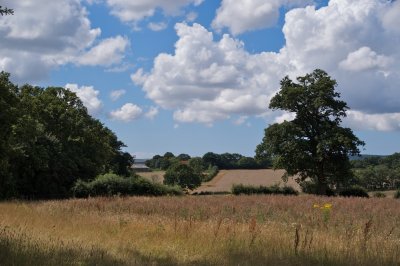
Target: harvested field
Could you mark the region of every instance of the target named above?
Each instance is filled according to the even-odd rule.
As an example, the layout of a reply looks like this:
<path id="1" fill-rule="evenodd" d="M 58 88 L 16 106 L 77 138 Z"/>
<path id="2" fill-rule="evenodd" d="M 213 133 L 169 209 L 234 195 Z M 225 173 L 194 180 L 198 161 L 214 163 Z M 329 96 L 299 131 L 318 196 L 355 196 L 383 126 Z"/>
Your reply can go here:
<path id="1" fill-rule="evenodd" d="M 203 185 L 194 191 L 199 192 L 203 191 L 212 192 L 227 192 L 231 191 L 232 185 L 235 184 L 239 184 L 259 186 L 260 185 L 266 186 L 270 186 L 279 183 L 283 186 L 282 175 L 284 174 L 284 170 L 260 169 L 262 170 L 221 170 L 215 178 L 209 182 L 202 184 Z M 290 178 L 287 185 L 291 186 L 300 192 L 300 186 L 295 182 L 293 178 Z"/>

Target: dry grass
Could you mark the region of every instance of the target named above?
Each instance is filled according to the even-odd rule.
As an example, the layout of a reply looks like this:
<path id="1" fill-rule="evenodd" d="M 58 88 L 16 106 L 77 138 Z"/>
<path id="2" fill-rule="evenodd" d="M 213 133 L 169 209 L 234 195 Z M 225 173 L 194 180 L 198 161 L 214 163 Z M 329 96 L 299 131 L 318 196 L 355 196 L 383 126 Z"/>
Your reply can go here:
<path id="1" fill-rule="evenodd" d="M 281 196 L 198 196 L 153 198 L 140 197 L 126 198 L 103 198 L 83 200 L 54 201 L 33 203 L 25 202 L 8 202 L 0 203 L 0 265 L 190 265 L 374 265 L 400 265 L 400 202 L 392 199 L 364 199 L 320 198 L 312 196 L 287 197 Z M 320 204 L 330 202 L 333 209 L 322 209 L 312 207 L 316 203 Z"/>
<path id="2" fill-rule="evenodd" d="M 154 171 L 152 172 L 139 172 L 137 173 L 138 175 L 143 177 L 153 182 L 159 183 L 163 183 L 165 171 Z"/>
<path id="3" fill-rule="evenodd" d="M 285 171 L 283 170 L 260 169 L 262 170 L 221 170 L 215 178 L 209 182 L 205 183 L 195 191 L 198 192 L 204 191 L 215 192 L 230 192 L 233 184 L 240 184 L 257 186 L 261 185 L 266 186 L 270 186 L 279 183 L 283 185 L 282 177 Z M 293 178 L 290 178 L 287 185 L 291 186 L 300 192 L 299 184 L 295 182 Z"/>

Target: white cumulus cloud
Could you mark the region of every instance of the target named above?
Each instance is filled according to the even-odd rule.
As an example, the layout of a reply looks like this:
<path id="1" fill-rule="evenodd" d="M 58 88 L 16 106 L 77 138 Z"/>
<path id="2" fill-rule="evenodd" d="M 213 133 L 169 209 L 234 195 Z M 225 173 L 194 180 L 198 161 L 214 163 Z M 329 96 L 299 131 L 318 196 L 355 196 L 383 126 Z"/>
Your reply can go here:
<path id="1" fill-rule="evenodd" d="M 252 55 L 245 51 L 241 42 L 226 35 L 219 41 L 214 41 L 213 34 L 197 23 L 192 26 L 180 23 L 175 26 L 179 37 L 174 55 L 166 54 L 161 54 L 155 59 L 153 69 L 149 74 L 140 69 L 130 77 L 137 84 L 142 86 L 148 97 L 162 107 L 168 109 L 175 109 L 174 118 L 180 122 L 196 122 L 211 124 L 216 120 L 229 118 L 231 114 L 246 115 L 258 114 L 266 109 L 270 97 L 276 90 L 280 78 L 284 75 L 285 66 L 281 65 L 275 53 L 264 53 Z"/>
<path id="2" fill-rule="evenodd" d="M 242 42 L 228 35 L 223 35 L 220 40 L 215 40 L 212 33 L 199 24 L 188 25 L 180 23 L 176 25 L 178 40 L 175 45 L 175 51 L 171 54 L 162 53 L 155 58 L 153 68 L 148 72 L 140 69 L 131 76 L 132 80 L 142 87 L 147 96 L 162 108 L 174 110 L 174 119 L 178 122 L 198 122 L 210 125 L 219 120 L 240 116 L 262 116 L 277 121 L 291 118 L 276 111 L 273 116 L 267 108 L 270 99 L 279 88 L 279 82 L 286 74 L 293 78 L 320 68 L 326 70 L 339 84 L 337 89 L 353 111 L 358 112 L 358 116 L 353 115 L 352 124 L 368 129 L 372 127 L 354 117 L 382 118 L 386 124 L 374 127 L 374 130 L 397 130 L 396 121 L 400 108 L 400 64 L 396 64 L 400 59 L 400 33 L 392 24 L 400 19 L 392 14 L 399 9 L 399 1 L 390 2 L 385 0 L 330 0 L 328 6 L 317 8 L 313 6 L 293 9 L 286 13 L 283 31 L 286 43 L 278 53 L 266 52 L 251 54 L 246 51 Z"/>
<path id="3" fill-rule="evenodd" d="M 99 94 L 99 90 L 95 90 L 93 86 L 82 86 L 80 87 L 76 84 L 66 84 L 64 88 L 68 89 L 76 94 L 80 99 L 91 115 L 95 115 L 99 113 L 102 108 L 102 103 L 100 99 L 98 98 Z"/>
<path id="4" fill-rule="evenodd" d="M 109 38 L 103 40 L 97 45 L 93 47 L 88 51 L 81 56 L 77 58 L 76 62 L 80 65 L 88 65 L 93 66 L 98 65 L 109 66 L 115 64 L 120 63 L 124 57 L 124 53 L 126 49 L 129 45 L 129 41 L 127 38 L 120 36 Z"/>
<path id="5" fill-rule="evenodd" d="M 303 6 L 313 2 L 309 0 L 297 0 L 293 1 L 285 0 L 271 0 L 267 1 L 263 0 L 222 0 L 221 5 L 217 11 L 217 14 L 212 23 L 213 28 L 219 30 L 225 27 L 229 29 L 232 34 L 236 35 L 247 31 L 261 29 L 273 26 L 277 23 L 280 13 L 280 8 L 284 6 L 290 7 L 297 6 Z"/>
<path id="6" fill-rule="evenodd" d="M 100 28 L 92 28 L 86 9 L 79 0 L 41 0 L 39 5 L 37 1 L 30 0 L 18 1 L 4 0 L 1 5 L 12 7 L 15 11 L 15 15 L 1 17 L 0 22 L 0 69 L 12 73 L 12 78 L 20 82 L 29 82 L 41 80 L 47 76 L 51 69 L 64 64 L 71 63 L 86 65 L 107 65 L 111 62 L 117 62 L 124 50 L 119 48 L 112 50 L 116 53 L 110 52 L 110 40 L 98 41 L 101 32 Z M 102 58 L 96 59 L 99 49 L 107 51 L 110 62 Z M 120 40 L 119 36 L 113 40 Z M 99 42 L 99 46 L 93 45 Z"/>
<path id="7" fill-rule="evenodd" d="M 134 28 L 137 28 L 137 23 L 147 17 L 152 17 L 155 13 L 157 9 L 161 10 L 167 15 L 177 15 L 182 8 L 189 5 L 193 5 L 197 6 L 201 4 L 204 0 L 171 0 L 167 1 L 163 0 L 134 0 L 136 1 L 128 0 L 106 0 L 108 5 L 111 9 L 111 13 L 117 17 L 123 22 L 132 24 Z"/>
<path id="8" fill-rule="evenodd" d="M 112 119 L 121 121 L 126 122 L 130 122 L 141 117 L 143 111 L 140 107 L 132 103 L 128 103 L 124 105 L 119 109 L 112 111 L 111 110 L 110 116 Z"/>

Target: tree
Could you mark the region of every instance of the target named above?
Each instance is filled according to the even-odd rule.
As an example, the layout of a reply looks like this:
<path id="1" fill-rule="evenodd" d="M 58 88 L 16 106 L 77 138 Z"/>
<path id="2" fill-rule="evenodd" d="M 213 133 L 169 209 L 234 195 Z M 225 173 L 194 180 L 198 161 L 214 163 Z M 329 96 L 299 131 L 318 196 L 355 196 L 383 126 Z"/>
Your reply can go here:
<path id="1" fill-rule="evenodd" d="M 237 168 L 244 169 L 257 169 L 259 166 L 254 158 L 250 157 L 243 157 L 238 161 L 237 166 Z"/>
<path id="2" fill-rule="evenodd" d="M 13 15 L 14 13 L 13 9 L 10 9 L 6 7 L 2 8 L 4 7 L 0 6 L 0 14 L 1 16 L 6 15 Z"/>
<path id="3" fill-rule="evenodd" d="M 179 154 L 177 157 L 179 160 L 183 161 L 187 161 L 191 159 L 191 156 L 187 154 L 181 153 L 183 154 Z"/>
<path id="4" fill-rule="evenodd" d="M 200 174 L 195 172 L 191 167 L 185 164 L 181 164 L 177 163 L 173 165 L 172 165 L 166 172 L 164 176 L 164 184 L 169 185 L 178 185 L 184 189 L 187 189 L 192 190 L 200 186 L 201 184 L 201 176 Z"/>
<path id="5" fill-rule="evenodd" d="M 93 179 L 97 175 L 110 171 L 122 174 L 127 174 L 128 168 L 132 162 L 132 157 L 122 152 L 123 143 L 119 141 L 114 133 L 97 120 L 91 117 L 81 101 L 74 93 L 63 88 L 50 87 L 45 89 L 28 85 L 18 87 L 9 82 L 9 74 L 2 72 L 0 76 L 0 198 L 18 197 L 29 198 L 62 198 L 70 195 L 70 190 L 76 180 L 80 179 L 84 181 Z"/>
<path id="6" fill-rule="evenodd" d="M 193 169 L 196 173 L 200 173 L 201 175 L 205 169 L 204 163 L 202 158 L 200 157 L 194 157 L 189 160 L 189 166 L 193 168 Z"/>
<path id="7" fill-rule="evenodd" d="M 15 184 L 14 180 L 10 172 L 10 158 L 12 151 L 12 147 L 10 141 L 12 133 L 12 125 L 15 123 L 18 112 L 16 107 L 18 102 L 17 93 L 18 88 L 13 84 L 9 80 L 9 74 L 4 72 L 0 72 L 0 198 L 2 198 L 14 196 Z"/>
<path id="8" fill-rule="evenodd" d="M 291 121 L 285 121 L 280 124 L 274 124 L 265 129 L 265 135 L 261 143 L 257 148 L 258 153 L 270 154 L 273 159 L 273 167 L 286 169 L 285 177 L 299 175 L 298 181 L 301 182 L 309 178 L 316 184 L 317 194 L 325 195 L 328 187 L 337 188 L 346 185 L 346 181 L 352 176 L 351 167 L 349 160 L 349 155 L 359 155 L 358 147 L 364 145 L 353 133 L 351 129 L 340 126 L 342 117 L 346 117 L 346 112 L 349 108 L 345 102 L 338 100 L 340 94 L 335 92 L 336 82 L 325 71 L 317 69 L 313 73 L 297 78 L 297 83 L 292 81 L 289 77 L 282 78 L 280 91 L 272 98 L 269 107 L 274 110 L 282 110 L 294 113 L 296 117 Z"/>

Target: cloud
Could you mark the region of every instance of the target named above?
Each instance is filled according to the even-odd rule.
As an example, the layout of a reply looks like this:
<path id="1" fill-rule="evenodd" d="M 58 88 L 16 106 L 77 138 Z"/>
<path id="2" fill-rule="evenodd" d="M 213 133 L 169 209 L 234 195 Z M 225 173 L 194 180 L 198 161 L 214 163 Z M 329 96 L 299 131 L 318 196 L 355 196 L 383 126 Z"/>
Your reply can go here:
<path id="1" fill-rule="evenodd" d="M 400 131 L 400 113 L 393 113 L 371 114 L 366 114 L 359 111 L 349 111 L 346 119 L 345 117 L 344 123 L 345 125 L 353 128 L 359 130 L 367 130 L 388 131 Z"/>
<path id="2" fill-rule="evenodd" d="M 161 31 L 167 28 L 168 24 L 164 22 L 154 23 L 156 22 L 151 22 L 148 24 L 148 28 L 152 30 L 153 31 Z"/>
<path id="3" fill-rule="evenodd" d="M 197 19 L 198 15 L 196 12 L 189 12 L 186 16 L 186 21 L 189 22 L 193 22 Z"/>
<path id="4" fill-rule="evenodd" d="M 175 26 L 178 37 L 173 54 L 162 53 L 155 58 L 153 67 L 148 73 L 141 68 L 131 76 L 132 80 L 142 87 L 147 96 L 162 108 L 174 110 L 174 119 L 178 122 L 196 122 L 211 125 L 216 121 L 227 119 L 233 116 L 261 116 L 278 121 L 287 118 L 278 112 L 274 113 L 267 109 L 270 99 L 279 88 L 279 80 L 287 75 L 293 78 L 320 68 L 325 70 L 339 82 L 338 90 L 351 109 L 367 117 L 379 117 L 392 124 L 396 125 L 396 114 L 400 112 L 400 65 L 394 62 L 400 62 L 400 52 L 398 45 L 400 34 L 388 21 L 397 22 L 398 18 L 392 14 L 399 9 L 399 1 L 391 2 L 380 0 L 331 0 L 327 6 L 318 9 L 312 6 L 293 9 L 286 13 L 283 31 L 286 41 L 285 45 L 278 53 L 266 52 L 251 54 L 246 51 L 242 42 L 226 34 L 219 40 L 214 40 L 213 33 L 196 23 L 191 26 L 180 22 Z M 373 127 L 377 130 L 389 129 L 397 131 L 397 126 Z M 361 120 L 353 119 L 355 123 L 362 124 Z"/>
<path id="5" fill-rule="evenodd" d="M 102 41 L 97 41 L 101 33 L 100 28 L 92 28 L 86 9 L 78 0 L 61 0 L 57 1 L 47 0 L 41 0 L 39 9 L 37 1 L 30 0 L 22 1 L 13 1 L 7 0 L 2 2 L 6 6 L 12 6 L 16 14 L 12 16 L 5 16 L 0 19 L 0 41 L 1 45 L 0 54 L 0 69 L 12 73 L 12 78 L 19 82 L 26 82 L 37 81 L 47 77 L 48 73 L 55 67 L 70 63 L 85 65 L 109 65 L 110 61 L 94 59 L 100 49 L 106 50 L 112 63 L 117 62 L 123 52 L 121 48 L 113 50 L 117 54 L 112 53 L 108 44 L 116 43 L 111 41 L 121 40 L 120 36 Z M 99 42 L 98 46 L 94 46 L 95 42 Z"/>
<path id="6" fill-rule="evenodd" d="M 67 84 L 66 83 L 65 88 L 71 90 L 69 91 L 75 92 L 78 97 L 80 98 L 84 105 L 88 110 L 89 114 L 94 115 L 98 114 L 102 108 L 102 103 L 100 99 L 98 98 L 99 92 L 98 90 L 95 90 L 93 86 L 82 86 L 80 87 L 76 84 Z"/>
<path id="7" fill-rule="evenodd" d="M 126 94 L 126 90 L 120 89 L 122 90 L 115 90 L 110 93 L 110 97 L 112 101 L 116 101 L 121 97 Z"/>
<path id="8" fill-rule="evenodd" d="M 227 27 L 233 35 L 237 35 L 242 33 L 248 31 L 266 28 L 273 26 L 277 23 L 280 13 L 280 8 L 284 6 L 289 7 L 304 6 L 313 2 L 309 0 L 297 0 L 293 1 L 285 0 L 271 0 L 267 1 L 263 0 L 249 0 L 245 1 L 231 0 L 223 0 L 212 23 L 213 28 L 217 30 Z"/>
<path id="9" fill-rule="evenodd" d="M 247 121 L 248 117 L 249 116 L 240 116 L 240 117 L 236 119 L 233 123 L 238 126 L 242 125 L 243 124 Z"/>
<path id="10" fill-rule="evenodd" d="M 124 57 L 124 53 L 126 49 L 129 45 L 129 40 L 125 37 L 119 36 L 108 38 L 103 40 L 97 45 L 93 47 L 88 51 L 82 55 L 83 56 L 78 57 L 76 61 L 78 65 L 83 65 L 94 66 L 98 65 L 107 66 L 120 63 Z"/>
<path id="11" fill-rule="evenodd" d="M 275 53 L 264 53 L 252 55 L 245 51 L 241 42 L 225 35 L 217 43 L 213 39 L 213 34 L 197 23 L 192 26 L 180 23 L 175 26 L 179 39 L 175 45 L 176 49 L 174 55 L 166 54 L 160 54 L 154 61 L 154 67 L 149 74 L 140 69 L 130 77 L 138 85 L 142 86 L 148 97 L 164 109 L 175 109 L 174 119 L 180 122 L 196 122 L 211 124 L 215 121 L 229 118 L 232 114 L 245 115 L 258 114 L 266 109 L 270 97 L 276 90 L 279 80 L 284 74 L 285 67 L 280 65 Z"/>
<path id="12" fill-rule="evenodd" d="M 111 14 L 117 17 L 123 22 L 131 24 L 136 30 L 138 22 L 148 17 L 152 17 L 158 9 L 163 11 L 164 15 L 177 15 L 183 7 L 190 5 L 199 6 L 204 0 L 171 0 L 167 1 L 163 0 L 134 0 L 136 1 L 128 0 L 106 0 L 108 5 L 111 9 Z"/>
<path id="13" fill-rule="evenodd" d="M 110 114 L 111 119 L 117 120 L 125 122 L 130 122 L 141 117 L 143 111 L 140 107 L 136 105 L 131 103 L 126 103 L 128 104 L 123 105 L 120 109 L 112 111 Z"/>
<path id="14" fill-rule="evenodd" d="M 391 61 L 389 57 L 381 55 L 379 55 L 368 47 L 362 47 L 357 50 L 353 52 L 349 53 L 346 59 L 339 63 L 339 65 L 342 69 L 352 71 L 362 71 L 370 69 L 384 69 L 388 66 Z"/>
<path id="15" fill-rule="evenodd" d="M 156 107 L 152 106 L 152 108 L 151 106 L 149 110 L 145 115 L 145 117 L 152 120 L 153 119 L 158 115 L 159 111 L 160 110 Z"/>

